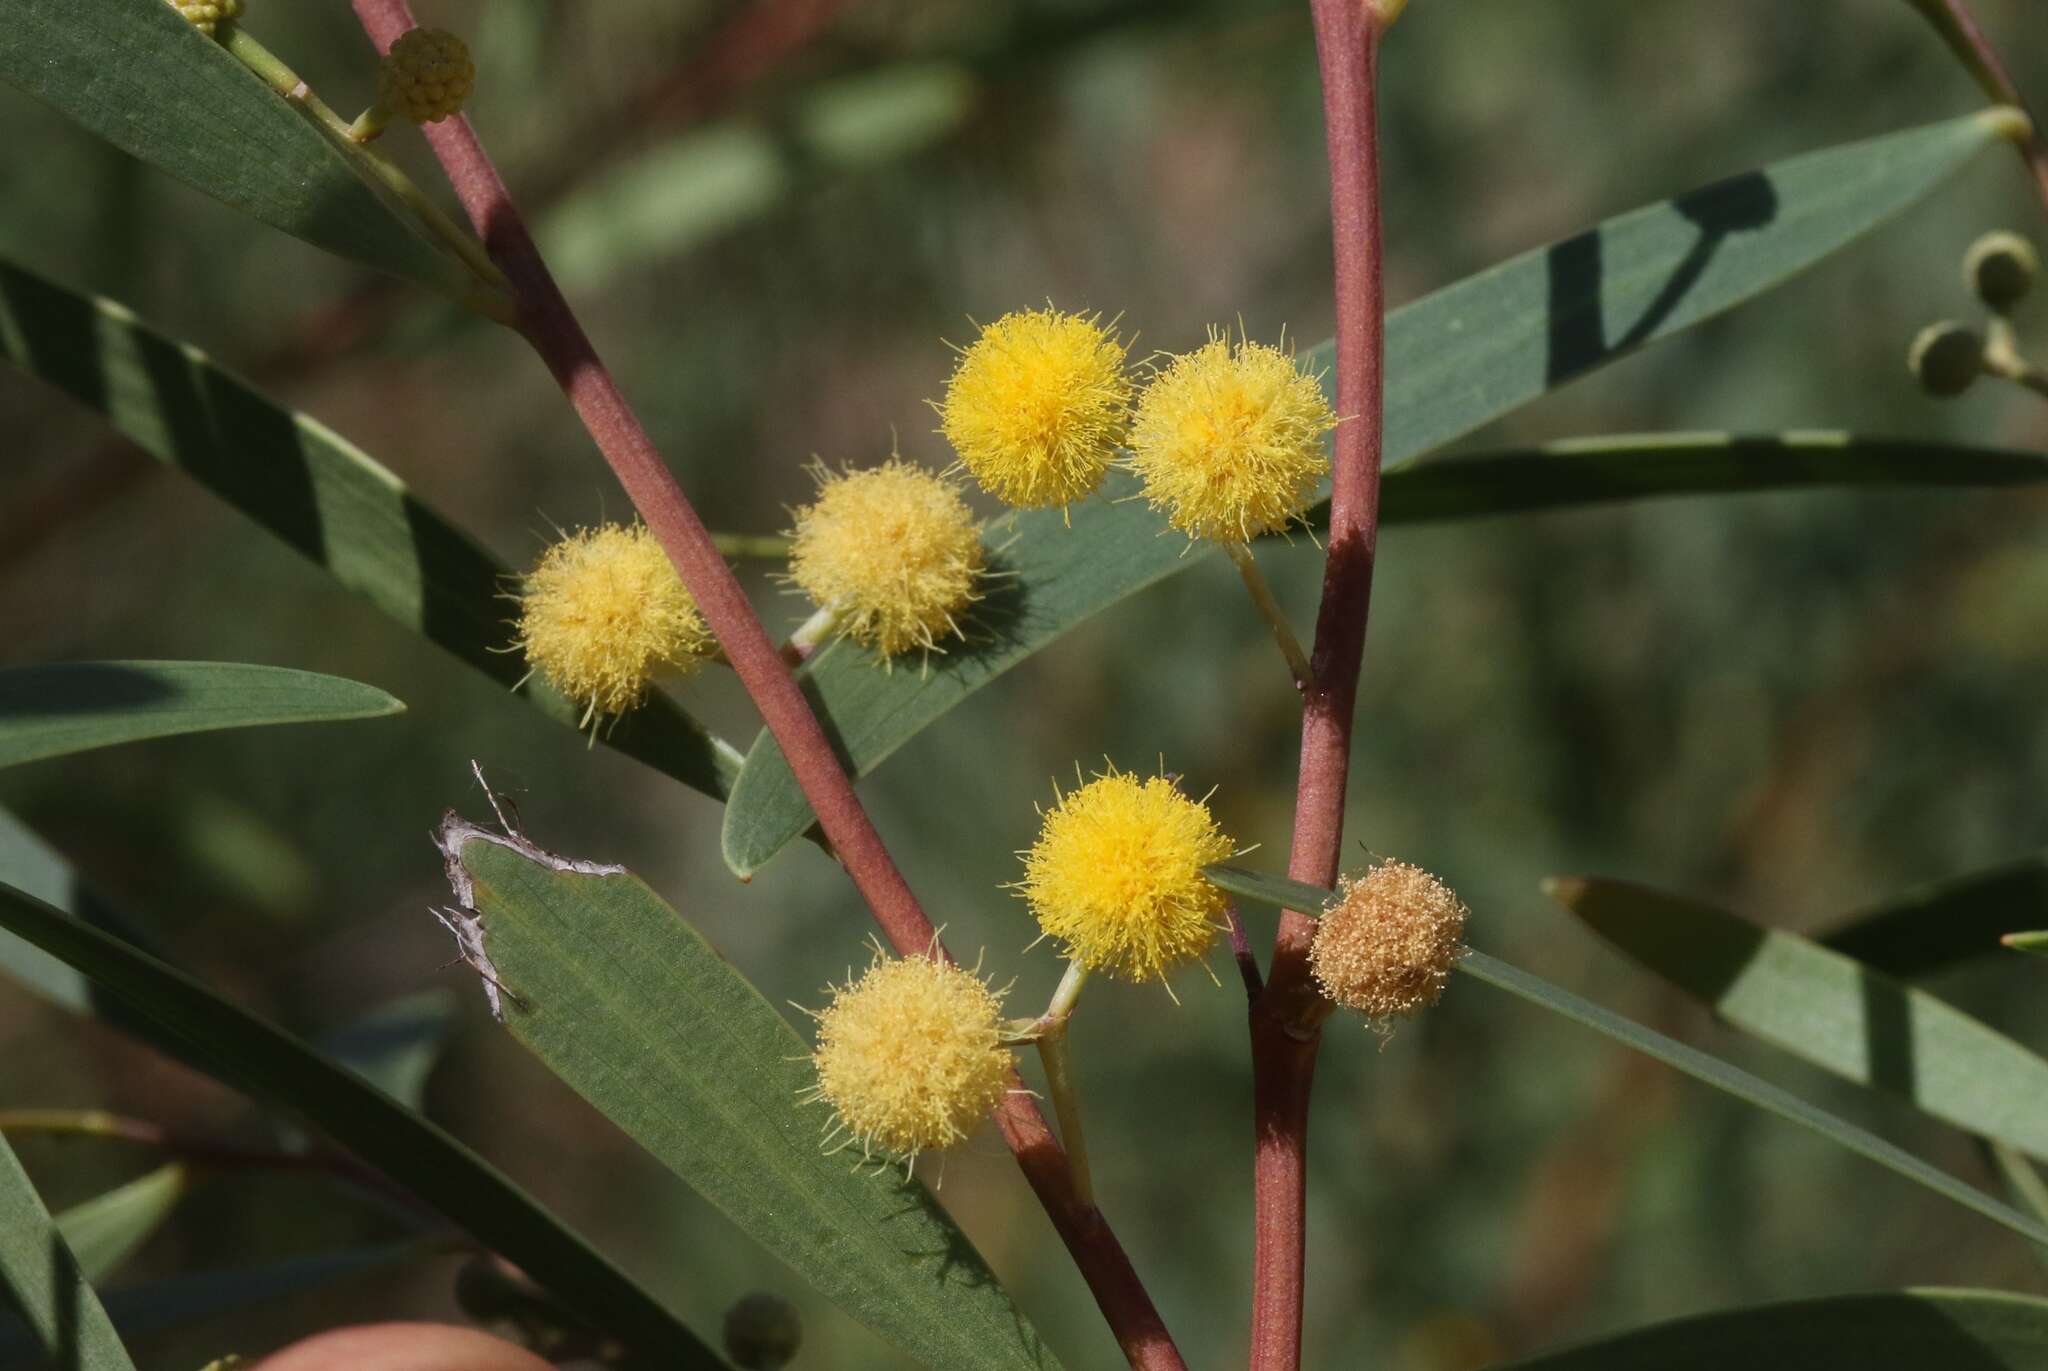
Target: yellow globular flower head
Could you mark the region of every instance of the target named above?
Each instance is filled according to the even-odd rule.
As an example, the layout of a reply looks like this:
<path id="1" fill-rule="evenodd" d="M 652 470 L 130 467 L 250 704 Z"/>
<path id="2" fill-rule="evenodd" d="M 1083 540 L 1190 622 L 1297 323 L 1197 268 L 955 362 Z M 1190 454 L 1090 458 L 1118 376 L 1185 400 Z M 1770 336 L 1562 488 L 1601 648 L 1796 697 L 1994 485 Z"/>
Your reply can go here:
<path id="1" fill-rule="evenodd" d="M 1092 970 L 1130 981 L 1151 980 L 1203 956 L 1214 938 L 1226 903 L 1224 893 L 1205 876 L 1202 868 L 1232 855 L 1234 844 L 1220 830 L 1205 804 L 1186 797 L 1165 777 L 1142 778 L 1111 768 L 1067 795 L 1043 815 L 1040 836 L 1024 855 L 1025 877 L 1016 884 L 1045 934 L 1062 942 L 1065 953 Z"/>
<path id="2" fill-rule="evenodd" d="M 877 1150 L 901 1159 L 963 1141 L 1005 1096 L 1011 1083 L 1012 1056 L 1001 1040 L 1001 995 L 964 968 L 928 957 L 892 958 L 879 954 L 859 979 L 831 988 L 831 1002 L 817 1014 L 817 1045 L 811 1059 L 818 1081 L 810 1099 L 823 1100 L 835 1113 L 829 1137 L 845 1135 L 846 1145 L 859 1144 L 865 1157 Z"/>
<path id="3" fill-rule="evenodd" d="M 1382 1023 L 1393 1016 L 1414 1014 L 1438 1002 L 1462 948 L 1461 939 L 1468 910 L 1452 890 L 1427 871 L 1398 861 L 1383 861 L 1360 878 L 1341 881 L 1338 901 L 1320 916 L 1310 955 L 1310 967 L 1325 996 Z"/>
<path id="4" fill-rule="evenodd" d="M 475 68 L 465 43 L 457 35 L 441 29 L 415 28 L 395 39 L 380 68 L 379 102 L 390 111 L 417 124 L 439 122 L 460 111 L 474 87 Z"/>
<path id="5" fill-rule="evenodd" d="M 944 636 L 962 636 L 958 617 L 975 598 L 985 563 L 979 525 L 952 483 L 934 473 L 894 458 L 878 467 L 838 474 L 817 466 L 818 496 L 814 502 L 796 511 L 788 578 L 820 605 L 838 607 L 842 633 L 890 658 L 917 647 L 932 652 Z"/>
<path id="6" fill-rule="evenodd" d="M 963 351 L 938 409 L 944 434 L 966 468 L 989 493 L 1011 505 L 1026 508 L 1060 507 L 1084 497 L 1100 483 L 1126 434 L 1132 386 L 1125 370 L 1126 346 L 1096 318 L 1048 309 L 1010 312 L 982 329 L 977 340 Z"/>
<path id="7" fill-rule="evenodd" d="M 238 20 L 244 12 L 244 0 L 168 0 L 172 7 L 205 35 L 215 36 L 218 23 Z"/>
<path id="8" fill-rule="evenodd" d="M 1338 425 L 1317 379 L 1298 370 L 1290 354 L 1274 346 L 1212 333 L 1209 343 L 1160 367 L 1138 398 L 1131 438 L 1131 465 L 1143 482 L 1147 502 L 1164 513 L 1172 527 L 1193 537 L 1238 542 L 1281 529 L 1300 516 L 1329 467 L 1323 437 Z"/>
<path id="9" fill-rule="evenodd" d="M 715 645 L 707 626 L 658 542 L 644 525 L 607 524 L 569 534 L 550 546 L 519 587 L 518 645 L 532 669 L 565 695 L 585 706 L 584 722 L 625 713 L 644 701 L 658 673 L 688 674 L 701 667 Z"/>

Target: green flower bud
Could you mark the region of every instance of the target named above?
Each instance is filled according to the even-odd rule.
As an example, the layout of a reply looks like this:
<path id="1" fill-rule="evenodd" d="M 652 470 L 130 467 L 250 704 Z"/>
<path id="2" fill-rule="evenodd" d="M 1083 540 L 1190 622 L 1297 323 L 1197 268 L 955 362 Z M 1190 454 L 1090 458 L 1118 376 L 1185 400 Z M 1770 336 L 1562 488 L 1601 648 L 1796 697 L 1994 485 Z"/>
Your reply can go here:
<path id="1" fill-rule="evenodd" d="M 219 22 L 237 20 L 244 12 L 243 0 L 168 0 L 172 7 L 202 32 L 209 36 L 214 36 Z"/>
<path id="2" fill-rule="evenodd" d="M 1964 325 L 1953 321 L 1943 321 L 1924 328 L 1915 338 L 1909 350 L 1908 365 L 1923 389 L 1930 395 L 1946 398 L 1958 396 L 1968 389 L 1983 371 L 1985 345 L 1982 336 Z"/>
<path id="3" fill-rule="evenodd" d="M 744 1296 L 729 1307 L 724 1317 L 723 1334 L 726 1353 L 743 1371 L 780 1371 L 796 1354 L 802 1342 L 801 1321 L 796 1309 L 787 1301 L 771 1293 L 755 1292 Z"/>
<path id="4" fill-rule="evenodd" d="M 2009 231 L 1995 231 L 1979 237 L 1966 252 L 1963 267 L 1965 282 L 1991 310 L 2003 314 L 2027 294 L 2040 270 L 2040 257 L 2033 244 L 2023 236 Z"/>
<path id="5" fill-rule="evenodd" d="M 439 122 L 459 112 L 474 86 L 475 68 L 465 43 L 456 35 L 441 29 L 416 28 L 400 36 L 392 45 L 380 69 L 379 103 L 391 112 L 419 124 Z"/>

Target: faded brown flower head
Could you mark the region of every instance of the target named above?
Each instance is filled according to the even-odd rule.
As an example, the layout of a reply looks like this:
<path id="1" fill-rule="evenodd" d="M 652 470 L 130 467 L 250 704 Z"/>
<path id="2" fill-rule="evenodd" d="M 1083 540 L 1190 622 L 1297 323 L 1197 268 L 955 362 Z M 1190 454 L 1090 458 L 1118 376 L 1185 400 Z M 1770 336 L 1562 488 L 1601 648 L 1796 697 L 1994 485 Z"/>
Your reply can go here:
<path id="1" fill-rule="evenodd" d="M 1321 915 L 1310 955 L 1311 970 L 1328 998 L 1379 1021 L 1416 1013 L 1438 1002 L 1461 948 L 1462 930 L 1469 911 L 1452 890 L 1427 871 L 1389 859 L 1358 878 L 1341 881 L 1338 902 Z"/>

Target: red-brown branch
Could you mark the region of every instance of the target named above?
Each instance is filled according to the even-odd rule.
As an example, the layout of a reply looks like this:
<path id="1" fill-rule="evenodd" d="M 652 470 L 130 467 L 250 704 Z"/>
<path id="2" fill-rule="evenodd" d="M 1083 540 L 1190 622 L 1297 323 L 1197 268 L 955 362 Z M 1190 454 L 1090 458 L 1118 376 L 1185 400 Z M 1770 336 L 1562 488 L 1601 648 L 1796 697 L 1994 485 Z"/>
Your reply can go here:
<path id="1" fill-rule="evenodd" d="M 645 522 L 667 553 L 788 761 L 828 840 L 891 943 L 904 955 L 922 954 L 936 945 L 936 932 L 868 816 L 816 716 L 713 540 L 608 372 L 546 266 L 507 188 L 467 119 L 458 115 L 424 130 L 476 230 L 514 289 L 521 331 L 546 363 Z M 1100 1212 L 1077 1197 L 1064 1155 L 1032 1097 L 1017 1092 L 997 1114 L 1001 1131 L 1088 1284 L 1132 1366 L 1149 1371 L 1184 1371 L 1184 1363 L 1134 1269 Z M 380 53 L 417 23 L 406 0 L 353 0 L 358 16 Z"/>
<path id="2" fill-rule="evenodd" d="M 1378 40 L 1383 26 L 1372 0 L 1312 0 L 1331 174 L 1337 335 L 1337 406 L 1343 421 L 1335 433 L 1330 536 L 1311 665 L 1314 677 L 1305 689 L 1296 810 L 1289 873 L 1295 879 L 1325 887 L 1335 883 L 1340 860 L 1354 711 L 1366 633 L 1376 547 L 1382 439 L 1384 329 L 1375 94 Z M 1306 964 L 1315 922 L 1307 912 L 1283 913 L 1265 988 L 1251 1011 L 1255 1125 L 1255 1247 L 1251 1365 L 1254 1371 L 1293 1371 L 1300 1366 L 1306 1226 L 1307 1127 L 1313 1071 L 1328 1003 L 1317 993 Z"/>
<path id="3" fill-rule="evenodd" d="M 1981 88 L 1992 100 L 2032 113 L 2002 61 L 1963 0 L 1911 0 L 1915 7 L 1927 18 L 1977 80 Z M 2044 210 L 2048 210 L 2048 138 L 2036 122 L 2028 137 L 2016 146 L 2034 179 Z"/>

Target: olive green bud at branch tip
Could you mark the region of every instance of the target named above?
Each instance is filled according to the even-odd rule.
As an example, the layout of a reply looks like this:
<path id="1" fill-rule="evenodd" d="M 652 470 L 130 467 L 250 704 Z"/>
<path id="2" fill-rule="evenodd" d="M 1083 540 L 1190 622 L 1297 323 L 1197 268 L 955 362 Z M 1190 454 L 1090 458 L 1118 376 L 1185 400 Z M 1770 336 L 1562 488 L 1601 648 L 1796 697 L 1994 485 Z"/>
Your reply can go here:
<path id="1" fill-rule="evenodd" d="M 1968 249 L 1963 262 L 1964 282 L 1989 309 L 2001 314 L 2006 313 L 2028 293 L 2040 271 L 2040 256 L 2031 242 L 2017 233 L 2002 230 L 1988 233 L 1978 238 Z"/>
<path id="2" fill-rule="evenodd" d="M 1910 345 L 1907 363 L 1923 390 L 1931 396 L 1953 398 L 1965 392 L 1984 371 L 1985 342 L 1977 332 L 1958 322 L 1942 321 L 1923 328 Z"/>
<path id="3" fill-rule="evenodd" d="M 351 124 L 348 135 L 360 144 L 376 138 L 393 117 L 402 117 L 416 124 L 442 121 L 460 111 L 474 87 L 475 67 L 463 39 L 445 30 L 418 27 L 399 36 L 380 65 L 378 100 Z"/>
<path id="4" fill-rule="evenodd" d="M 2014 950 L 2039 956 L 2048 956 L 2048 930 L 2017 932 L 2004 935 L 2000 940 L 2003 945 Z"/>
<path id="5" fill-rule="evenodd" d="M 1391 26 L 1401 15 L 1406 7 L 1408 0 L 1365 0 L 1372 13 L 1378 28 L 1382 31 Z"/>
<path id="6" fill-rule="evenodd" d="M 726 1310 L 723 1323 L 723 1338 L 727 1356 L 744 1371 L 780 1371 L 796 1354 L 802 1342 L 802 1327 L 798 1311 L 787 1301 L 771 1293 L 755 1292 L 741 1297 Z"/>
<path id="7" fill-rule="evenodd" d="M 2025 111 L 2011 105 L 2001 105 L 1985 111 L 1980 117 L 1985 120 L 1993 133 L 2016 144 L 2025 145 L 2034 137 L 2034 123 Z"/>

